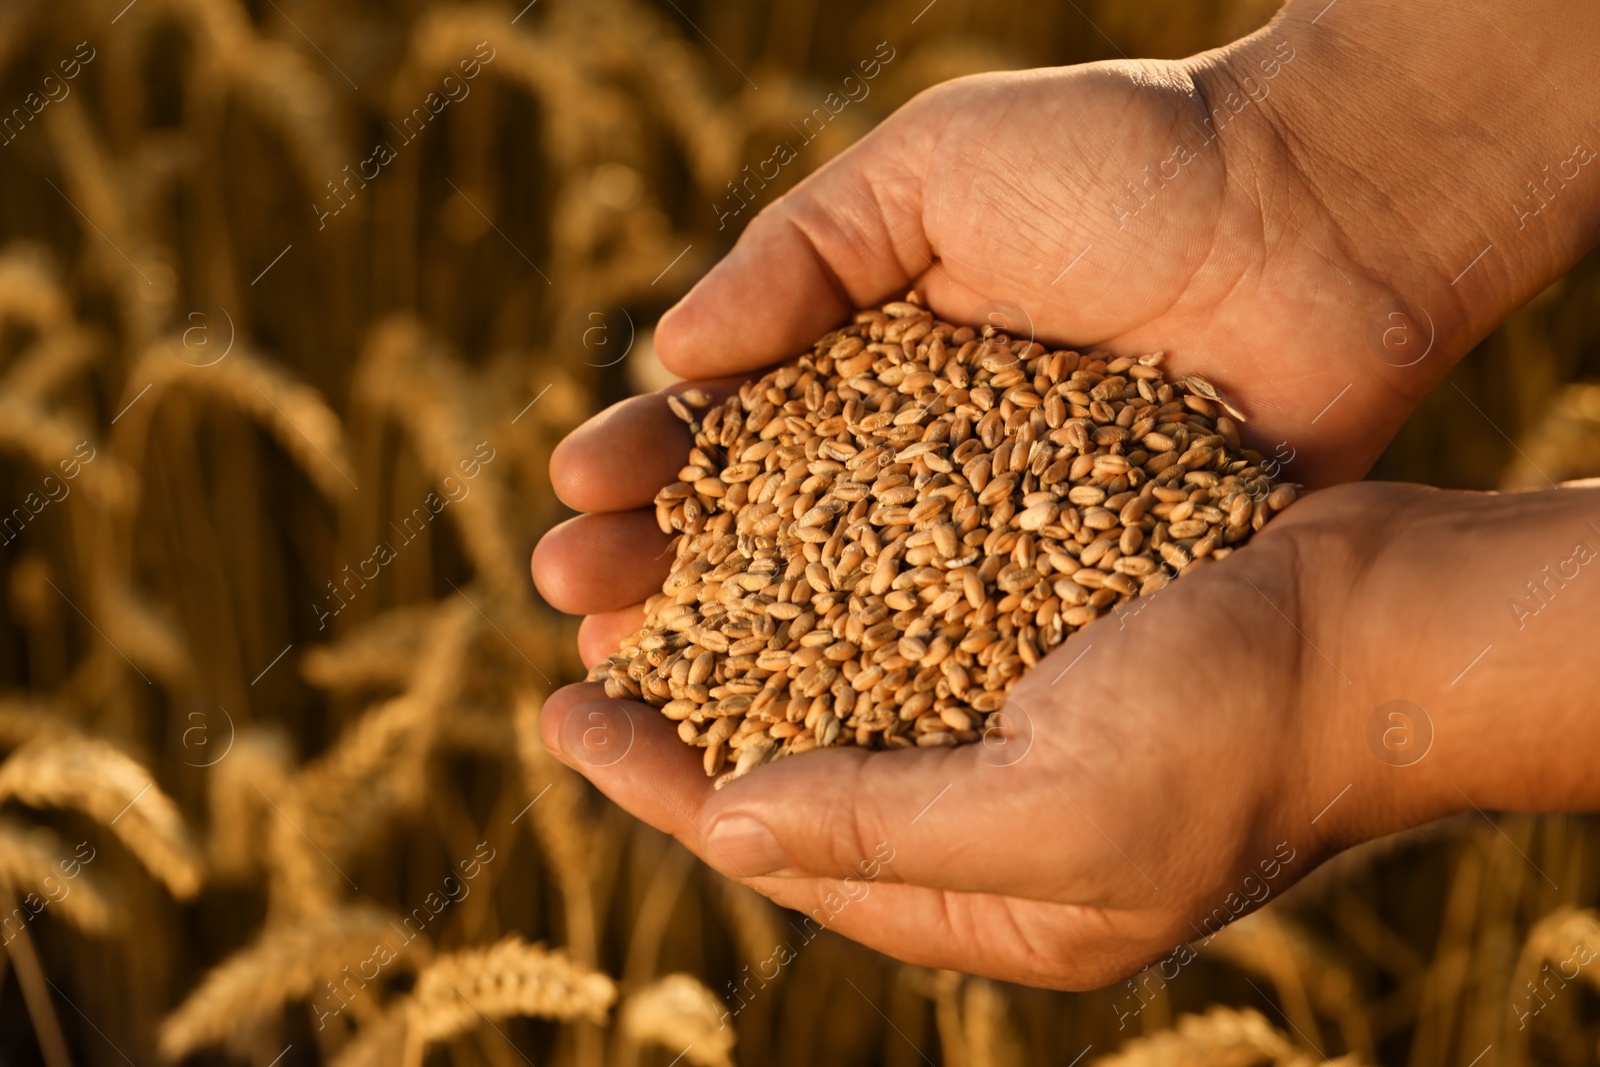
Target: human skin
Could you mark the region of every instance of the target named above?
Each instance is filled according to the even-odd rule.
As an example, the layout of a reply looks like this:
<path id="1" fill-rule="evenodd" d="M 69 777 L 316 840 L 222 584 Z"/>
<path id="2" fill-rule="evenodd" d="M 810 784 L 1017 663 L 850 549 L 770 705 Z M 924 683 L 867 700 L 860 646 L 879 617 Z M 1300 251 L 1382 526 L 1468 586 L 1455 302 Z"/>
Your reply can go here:
<path id="1" fill-rule="evenodd" d="M 1284 841 L 1297 851 L 1274 892 L 1341 848 L 1460 810 L 1574 811 L 1600 802 L 1583 760 L 1599 748 L 1582 672 L 1568 669 L 1569 636 L 1600 622 L 1587 565 L 1531 600 L 1524 584 L 1600 539 L 1600 492 L 1577 489 L 1498 496 L 1368 484 L 1310 493 L 1239 552 L 1175 583 L 1134 614 L 1099 622 L 1032 670 L 1012 692 L 1026 736 L 997 761 L 990 746 L 883 753 L 836 749 L 778 762 L 716 793 L 660 713 L 579 684 L 550 697 L 543 716 L 545 743 L 626 809 L 676 836 L 716 868 L 803 912 L 822 906 L 833 929 L 909 961 L 1068 989 L 1103 985 L 1172 950 Z M 1256 447 L 1292 459 L 1285 475 L 1316 487 L 1360 476 L 1418 400 L 1475 341 L 1595 243 L 1600 181 L 1592 149 L 1595 90 L 1585 70 L 1600 11 L 1554 4 L 1318 2 L 1291 5 L 1258 35 L 1187 61 L 1117 63 L 961 79 L 925 93 L 755 219 L 734 249 L 659 325 L 656 344 L 666 366 L 687 378 L 739 377 L 803 348 L 850 311 L 914 284 L 943 318 L 963 319 L 994 299 L 1019 305 L 1038 338 L 1129 353 L 1166 350 L 1175 373 L 1202 373 L 1246 411 Z M 603 659 L 640 620 L 639 602 L 659 587 L 669 561 L 648 505 L 689 447 L 660 397 L 641 397 L 601 414 L 561 445 L 551 467 L 557 493 L 584 514 L 548 534 L 534 553 L 535 580 L 555 607 L 588 615 L 579 637 L 585 663 Z M 1368 745 L 1368 721 L 1397 698 L 1420 706 L 1435 735 L 1423 760 L 1401 768 Z M 825 903 L 882 841 L 895 851 L 865 897 L 836 912 Z"/>

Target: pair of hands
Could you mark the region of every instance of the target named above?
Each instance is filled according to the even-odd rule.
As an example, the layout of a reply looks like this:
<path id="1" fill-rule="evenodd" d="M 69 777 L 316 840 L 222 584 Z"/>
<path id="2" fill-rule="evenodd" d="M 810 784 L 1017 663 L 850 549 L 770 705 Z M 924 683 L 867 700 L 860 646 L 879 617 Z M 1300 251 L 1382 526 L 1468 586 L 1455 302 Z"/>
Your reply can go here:
<path id="1" fill-rule="evenodd" d="M 1482 762 L 1443 737 L 1433 770 L 1393 767 L 1365 744 L 1368 716 L 1388 699 L 1425 694 L 1444 707 L 1431 678 L 1492 627 L 1490 582 L 1460 594 L 1476 613 L 1459 640 L 1422 641 L 1398 664 L 1390 641 L 1407 602 L 1449 579 L 1449 550 L 1403 536 L 1422 523 L 1447 542 L 1479 505 L 1456 495 L 1372 483 L 1324 490 L 1304 498 L 1237 554 L 1096 625 L 1048 657 L 1013 690 L 1020 734 L 986 745 L 889 753 L 831 750 L 777 763 L 719 793 L 655 709 L 606 697 L 598 684 L 567 686 L 545 704 L 544 742 L 623 807 L 678 839 L 719 870 L 855 939 L 905 960 L 1034 984 L 1082 988 L 1108 983 L 1201 934 L 1206 916 L 1236 913 L 1242 880 L 1291 849 L 1274 894 L 1339 848 L 1452 810 L 1446 783 Z M 1283 476 L 1317 487 L 1360 476 L 1419 398 L 1485 330 L 1572 259 L 1580 237 L 1524 249 L 1462 286 L 1450 277 L 1481 243 L 1456 231 L 1471 215 L 1406 186 L 1399 171 L 1330 183 L 1380 138 L 1365 131 L 1353 146 L 1315 145 L 1306 134 L 1354 46 L 1293 6 L 1276 24 L 1224 51 L 1180 63 L 1120 63 L 960 79 L 925 93 L 754 219 L 732 252 L 660 321 L 655 340 L 664 364 L 687 379 L 742 378 L 803 348 L 855 308 L 915 286 L 940 316 L 963 321 L 1005 300 L 1011 330 L 1128 353 L 1167 350 L 1173 372 L 1205 375 L 1248 412 L 1254 447 L 1289 461 Z M 659 589 L 669 561 L 650 501 L 681 465 L 689 439 L 660 395 L 629 399 L 593 419 L 559 446 L 551 468 L 557 494 L 582 515 L 549 532 L 534 552 L 535 581 L 556 608 L 585 615 L 580 652 L 592 666 L 642 622 L 642 600 Z M 1507 804 L 1568 804 L 1570 795 L 1527 796 L 1500 775 L 1466 779 Z M 1365 0 L 1346 0 L 1342 17 L 1397 18 Z"/>

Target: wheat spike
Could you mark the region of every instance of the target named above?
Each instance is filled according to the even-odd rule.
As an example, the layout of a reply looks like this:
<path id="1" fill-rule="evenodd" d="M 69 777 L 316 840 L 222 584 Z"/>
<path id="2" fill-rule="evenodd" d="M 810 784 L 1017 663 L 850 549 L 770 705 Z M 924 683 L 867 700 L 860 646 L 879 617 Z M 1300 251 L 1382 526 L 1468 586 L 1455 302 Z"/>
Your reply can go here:
<path id="1" fill-rule="evenodd" d="M 1128 1041 L 1118 1053 L 1093 1060 L 1093 1067 L 1308 1067 L 1325 1061 L 1298 1050 L 1257 1011 L 1215 1005 L 1204 1014 L 1181 1015 L 1175 1029 Z M 1344 1067 L 1359 1067 L 1359 1062 L 1350 1056 L 1326 1062 Z"/>
<path id="2" fill-rule="evenodd" d="M 353 399 L 405 427 L 412 447 L 425 469 L 442 488 L 447 478 L 467 491 L 446 508 L 479 575 L 487 586 L 498 591 L 522 588 L 523 566 L 506 533 L 506 506 L 501 483 L 507 464 L 502 457 L 479 463 L 476 477 L 467 480 L 460 464 L 474 462 L 482 436 L 484 404 L 463 366 L 446 354 L 415 319 L 403 316 L 392 318 L 374 328 L 360 358 L 352 391 Z"/>
<path id="3" fill-rule="evenodd" d="M 63 192 L 84 216 L 86 236 L 104 238 L 87 244 L 101 278 L 114 291 L 132 337 L 141 344 L 153 337 L 169 312 L 175 288 L 172 272 L 155 254 L 155 246 L 142 231 L 127 204 L 115 164 L 96 137 L 77 93 L 51 105 L 55 113 L 44 129 L 67 184 Z"/>
<path id="4" fill-rule="evenodd" d="M 403 1001 L 400 1007 L 389 1011 L 379 1018 L 363 1024 L 356 1034 L 331 1062 L 329 1067 L 390 1067 L 403 1062 L 406 1052 L 407 1027 L 405 1010 Z"/>
<path id="5" fill-rule="evenodd" d="M 1513 995 L 1521 994 L 1524 980 L 1536 980 L 1544 963 L 1564 964 L 1570 961 L 1579 963 L 1578 971 L 1595 989 L 1600 990 L 1600 968 L 1581 964 L 1582 960 L 1600 956 L 1600 913 L 1593 909 L 1563 905 L 1545 915 L 1531 928 L 1523 946 L 1514 974 Z"/>
<path id="6" fill-rule="evenodd" d="M 737 1037 L 735 1029 L 725 1024 L 726 1008 L 716 995 L 694 976 L 680 973 L 665 976 L 629 995 L 620 1009 L 620 1023 L 626 1038 L 639 1045 L 659 1045 L 696 1067 L 734 1067 L 732 1053 Z"/>
<path id="7" fill-rule="evenodd" d="M 270 821 L 273 889 L 271 895 L 273 909 L 313 910 L 330 906 L 344 878 L 335 866 L 354 853 L 397 813 L 415 809 L 422 803 L 428 783 L 426 765 L 443 711 L 451 706 L 462 686 L 462 669 L 480 621 L 472 605 L 457 597 L 436 605 L 409 690 L 365 713 L 319 758 L 290 780 L 283 796 L 269 796 L 278 816 Z"/>
<path id="8" fill-rule="evenodd" d="M 71 735 L 76 733 L 65 707 L 19 697 L 0 697 L 0 748 L 14 749 L 38 737 Z"/>
<path id="9" fill-rule="evenodd" d="M 11 914 L 0 915 L 0 938 L 8 942 L 17 923 L 27 923 L 27 914 L 43 912 L 66 921 L 84 933 L 98 935 L 112 928 L 112 910 L 83 867 L 84 858 L 68 852 L 57 835 L 47 828 L 27 826 L 10 819 L 0 818 L 0 885 L 16 906 Z"/>
<path id="10" fill-rule="evenodd" d="M 120 402 L 128 405 L 144 387 L 133 382 L 149 383 L 151 390 L 129 409 L 113 432 L 114 449 L 136 467 L 142 465 L 149 432 L 163 392 L 177 387 L 222 400 L 248 416 L 266 429 L 324 495 L 337 501 L 355 489 L 354 468 L 346 448 L 340 419 L 316 389 L 296 380 L 279 365 L 260 359 L 237 340 L 225 357 L 201 367 L 177 358 L 165 342 L 149 346 L 128 376 L 128 394 Z M 218 339 L 226 337 L 226 323 L 207 323 Z"/>
<path id="11" fill-rule="evenodd" d="M 584 1019 L 602 1023 L 616 997 L 615 983 L 607 976 L 570 961 L 563 952 L 525 943 L 519 936 L 511 936 L 486 949 L 470 949 L 441 955 L 423 969 L 405 1008 L 411 1039 L 426 1044 L 446 1040 L 470 1030 L 487 1018 L 492 1021 L 513 1016 L 537 1016 L 570 1021 Z"/>
<path id="12" fill-rule="evenodd" d="M 188 899 L 200 890 L 203 868 L 177 807 L 156 785 L 144 767 L 103 740 L 41 737 L 21 747 L 0 766 L 0 798 L 13 797 L 30 806 L 78 809 L 111 830 L 141 862 L 178 899 Z"/>
<path id="13" fill-rule="evenodd" d="M 302 675 L 313 685 L 336 691 L 407 686 L 422 656 L 429 629 L 436 619 L 437 607 L 426 604 L 393 609 L 371 618 L 346 631 L 332 643 L 309 650 L 301 662 Z"/>
<path id="14" fill-rule="evenodd" d="M 291 772 L 292 754 L 288 738 L 279 731 L 265 727 L 239 730 L 228 753 L 208 770 L 208 801 L 210 817 L 207 852 L 215 877 L 241 882 L 259 872 L 270 833 L 271 820 L 278 818 L 264 798 L 282 795 Z"/>
<path id="15" fill-rule="evenodd" d="M 276 1018 L 287 1003 L 306 999 L 326 1011 L 341 1012 L 344 1001 L 336 995 L 341 988 L 347 998 L 374 998 L 369 1008 L 376 1008 L 376 993 L 357 984 L 368 960 L 379 959 L 379 975 L 388 974 L 404 960 L 409 968 L 430 954 L 425 940 L 409 943 L 388 914 L 372 907 L 355 906 L 281 923 L 271 923 L 255 941 L 218 964 L 161 1024 L 158 1045 L 163 1057 L 179 1060 L 198 1049 L 247 1035 L 253 1029 Z M 345 968 L 357 974 L 353 982 Z M 396 958 L 384 965 L 389 953 Z"/>
<path id="16" fill-rule="evenodd" d="M 166 16 L 187 30 L 193 40 L 197 78 L 189 90 L 194 97 L 208 101 L 217 96 L 233 96 L 279 136 L 300 173 L 307 190 L 319 194 L 325 181 L 342 179 L 341 168 L 350 158 L 334 92 L 309 58 L 290 45 L 258 35 L 243 5 L 225 0 L 153 0 L 133 10 L 120 28 L 145 36 Z"/>
<path id="17" fill-rule="evenodd" d="M 1281 908 L 1265 907 L 1225 927 L 1206 947 L 1237 967 L 1271 981 L 1290 1025 L 1313 1040 L 1321 1040 L 1316 1010 L 1337 1020 L 1347 1048 L 1369 1059 L 1374 1053 L 1372 1035 L 1363 1011 L 1354 993 L 1357 983 L 1348 968 L 1308 935 L 1300 925 L 1284 916 Z"/>
<path id="18" fill-rule="evenodd" d="M 21 389 L 0 392 L 0 449 L 25 457 L 43 472 L 59 478 L 62 473 L 59 463 L 74 460 L 79 445 L 85 443 L 94 451 L 90 462 L 79 464 L 77 477 L 71 483 L 73 489 L 105 506 L 118 507 L 131 503 L 136 483 L 132 471 L 104 446 L 86 426 L 70 416 L 48 411 Z"/>

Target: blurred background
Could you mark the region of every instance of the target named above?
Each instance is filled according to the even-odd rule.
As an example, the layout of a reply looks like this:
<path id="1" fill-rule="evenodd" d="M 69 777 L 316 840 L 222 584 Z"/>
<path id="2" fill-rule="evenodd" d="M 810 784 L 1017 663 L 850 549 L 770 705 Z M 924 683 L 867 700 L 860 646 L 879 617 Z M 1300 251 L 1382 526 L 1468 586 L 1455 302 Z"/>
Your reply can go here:
<path id="1" fill-rule="evenodd" d="M 650 357 L 650 325 L 731 243 L 750 211 L 720 229 L 714 203 L 884 41 L 895 57 L 764 195 L 766 202 L 926 86 L 963 73 L 1129 56 L 1177 57 L 1248 33 L 1272 14 L 1268 0 L 979 4 L 971 0 L 369 2 L 355 0 L 0 0 L 0 998 L 0 1064 L 570 1064 L 586 1067 L 685 1064 L 1289 1064 L 1594 1063 L 1598 1039 L 1597 837 L 1590 819 L 1472 816 L 1352 853 L 1200 949 L 1193 963 L 1094 994 L 1056 994 L 906 967 L 824 932 L 774 968 L 775 948 L 801 942 L 795 917 L 701 869 L 681 847 L 625 816 L 544 755 L 534 736 L 540 700 L 580 674 L 571 621 L 539 602 L 526 573 L 532 543 L 564 514 L 546 480 L 550 447 L 590 412 L 661 378 Z M 1377 475 L 1479 489 L 1600 473 L 1597 268 L 1592 257 L 1504 324 L 1429 398 L 1380 463 Z"/>

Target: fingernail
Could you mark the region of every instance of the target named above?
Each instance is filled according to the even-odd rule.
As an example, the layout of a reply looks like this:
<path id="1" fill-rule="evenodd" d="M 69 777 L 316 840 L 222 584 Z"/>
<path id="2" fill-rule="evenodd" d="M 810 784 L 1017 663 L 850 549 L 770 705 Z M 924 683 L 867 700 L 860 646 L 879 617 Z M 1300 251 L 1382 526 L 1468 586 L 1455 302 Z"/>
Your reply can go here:
<path id="1" fill-rule="evenodd" d="M 771 830 L 755 818 L 746 815 L 733 814 L 718 819 L 712 826 L 707 837 L 719 858 L 732 868 L 732 873 L 745 877 L 768 875 L 792 866 L 792 861 Z"/>

